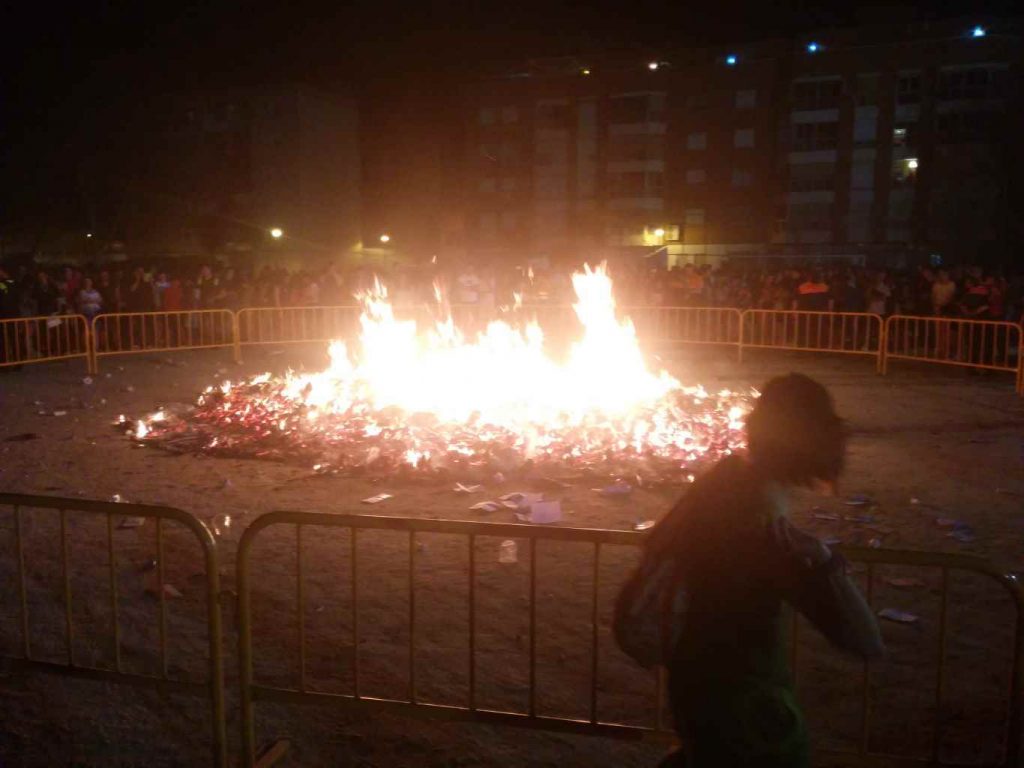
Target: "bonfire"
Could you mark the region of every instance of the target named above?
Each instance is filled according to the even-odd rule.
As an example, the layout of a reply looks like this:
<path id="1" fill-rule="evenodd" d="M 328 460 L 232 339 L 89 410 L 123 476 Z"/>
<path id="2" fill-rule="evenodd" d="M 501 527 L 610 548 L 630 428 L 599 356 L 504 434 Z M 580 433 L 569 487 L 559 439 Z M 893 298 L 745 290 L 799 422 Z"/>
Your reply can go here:
<path id="1" fill-rule="evenodd" d="M 542 328 L 519 302 L 470 338 L 456 326 L 438 294 L 437 319 L 428 328 L 396 315 L 383 284 L 357 297 L 362 306 L 359 339 L 330 342 L 328 367 L 315 373 L 290 371 L 278 377 L 269 373 L 208 387 L 190 409 L 160 409 L 129 429 L 130 438 L 170 450 L 300 462 L 324 473 L 431 476 L 452 474 L 464 479 L 528 472 L 554 477 L 596 473 L 685 482 L 702 464 L 742 448 L 742 422 L 756 392 L 707 391 L 701 385 L 686 385 L 645 359 L 632 322 L 617 314 L 611 279 L 603 265 L 573 274 L 578 330 L 562 355 L 554 354 Z"/>

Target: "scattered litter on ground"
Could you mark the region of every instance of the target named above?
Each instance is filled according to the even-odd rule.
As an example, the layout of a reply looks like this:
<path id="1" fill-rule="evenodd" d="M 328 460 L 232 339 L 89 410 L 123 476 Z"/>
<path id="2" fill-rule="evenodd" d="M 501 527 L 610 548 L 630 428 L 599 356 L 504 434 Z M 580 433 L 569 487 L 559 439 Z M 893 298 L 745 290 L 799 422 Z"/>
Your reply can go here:
<path id="1" fill-rule="evenodd" d="M 916 578 L 889 578 L 884 581 L 889 585 L 898 588 L 903 589 L 918 588 L 926 586 L 925 582 Z"/>
<path id="2" fill-rule="evenodd" d="M 838 537 L 828 537 L 823 540 L 824 544 L 830 547 L 838 545 L 842 543 L 842 539 Z"/>
<path id="3" fill-rule="evenodd" d="M 498 562 L 504 564 L 513 564 L 517 562 L 517 546 L 515 540 L 505 540 L 500 544 Z"/>
<path id="4" fill-rule="evenodd" d="M 455 484 L 454 491 L 457 493 L 475 493 L 481 491 L 482 485 L 477 484 L 469 485 L 458 482 Z"/>
<path id="5" fill-rule="evenodd" d="M 486 512 L 494 512 L 503 508 L 503 505 L 493 501 L 483 501 L 475 504 L 468 508 L 471 510 Z"/>
<path id="6" fill-rule="evenodd" d="M 67 411 L 61 410 L 56 410 L 52 412 L 52 415 L 56 417 L 61 417 L 67 415 Z"/>
<path id="7" fill-rule="evenodd" d="M 816 508 L 812 512 L 812 517 L 816 519 L 830 521 L 838 521 L 842 518 L 837 514 L 829 513 Z"/>
<path id="8" fill-rule="evenodd" d="M 879 617 L 894 622 L 907 624 L 916 623 L 919 619 L 918 615 L 892 608 L 885 608 L 878 612 Z"/>
<path id="9" fill-rule="evenodd" d="M 384 501 L 388 499 L 393 498 L 393 494 L 382 493 L 367 498 L 362 500 L 362 503 L 369 504 L 376 504 Z"/>
<path id="10" fill-rule="evenodd" d="M 83 384 L 87 386 L 93 384 L 93 380 L 92 377 L 87 376 L 82 379 Z"/>
<path id="11" fill-rule="evenodd" d="M 859 515 L 855 516 L 847 516 L 843 518 L 848 522 L 852 522 L 862 524 L 867 524 L 875 522 L 875 517 L 872 515 Z"/>
<path id="12" fill-rule="evenodd" d="M 234 486 L 229 478 L 225 478 L 219 487 L 222 489 L 228 489 Z"/>
<path id="13" fill-rule="evenodd" d="M 506 478 L 505 478 L 504 474 L 500 472 L 496 472 L 493 476 L 493 482 L 499 485 L 504 483 Z"/>
<path id="14" fill-rule="evenodd" d="M 913 497 L 908 502 L 912 505 L 918 505 L 921 503 L 919 498 Z"/>
<path id="15" fill-rule="evenodd" d="M 848 506 L 865 506 L 874 503 L 872 498 L 864 494 L 855 494 L 845 499 L 844 504 Z"/>
<path id="16" fill-rule="evenodd" d="M 499 497 L 499 501 L 503 502 L 504 506 L 515 509 L 520 509 L 531 506 L 530 505 L 543 499 L 543 494 L 539 493 L 534 493 L 512 492 Z"/>
<path id="17" fill-rule="evenodd" d="M 117 493 L 114 493 L 111 497 L 110 501 L 117 503 L 129 503 L 128 500 Z"/>
<path id="18" fill-rule="evenodd" d="M 868 545 L 870 548 L 877 549 L 881 548 L 882 542 L 880 538 L 873 538 L 869 540 Z"/>
<path id="19" fill-rule="evenodd" d="M 536 501 L 529 505 L 528 511 L 516 513 L 517 518 L 522 522 L 527 522 L 533 524 L 547 524 L 557 522 L 562 518 L 561 506 L 559 501 Z"/>
<path id="20" fill-rule="evenodd" d="M 633 489 L 631 485 L 621 480 L 618 480 L 613 483 L 605 487 L 594 490 L 604 496 L 625 496 L 631 494 Z"/>
<path id="21" fill-rule="evenodd" d="M 645 520 L 634 523 L 633 529 L 637 531 L 643 531 L 652 528 L 655 524 L 655 520 Z"/>

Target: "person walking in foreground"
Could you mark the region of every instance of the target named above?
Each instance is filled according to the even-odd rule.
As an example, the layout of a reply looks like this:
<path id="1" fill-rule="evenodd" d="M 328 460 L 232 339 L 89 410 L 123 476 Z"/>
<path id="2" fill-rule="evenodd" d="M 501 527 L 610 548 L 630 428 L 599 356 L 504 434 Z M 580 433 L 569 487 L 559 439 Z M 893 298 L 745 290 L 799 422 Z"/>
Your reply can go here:
<path id="1" fill-rule="evenodd" d="M 828 392 L 820 383 L 797 373 L 768 381 L 747 420 L 748 456 L 728 456 L 696 481 L 647 537 L 640 566 L 626 583 L 616 602 L 614 629 L 619 646 L 644 667 L 662 665 L 668 668 L 670 701 L 682 748 L 665 759 L 661 766 L 733 768 L 804 768 L 810 762 L 807 729 L 795 698 L 787 660 L 782 604 L 788 602 L 840 649 L 867 659 L 881 656 L 884 650 L 875 616 L 846 573 L 845 560 L 814 537 L 795 528 L 787 518 L 787 490 L 795 486 L 834 485 L 843 469 L 846 437 Z"/>

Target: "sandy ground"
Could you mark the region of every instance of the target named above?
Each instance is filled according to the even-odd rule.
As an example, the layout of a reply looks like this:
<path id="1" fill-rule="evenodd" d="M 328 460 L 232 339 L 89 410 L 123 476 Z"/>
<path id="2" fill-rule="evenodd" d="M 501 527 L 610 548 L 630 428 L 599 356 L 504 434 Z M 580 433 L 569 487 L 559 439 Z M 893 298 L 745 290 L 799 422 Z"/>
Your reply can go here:
<path id="1" fill-rule="evenodd" d="M 237 755 L 234 563 L 240 530 L 259 514 L 277 509 L 513 522 L 510 512 L 479 516 L 447 485 L 393 486 L 340 478 L 311 478 L 308 466 L 184 456 L 134 446 L 109 426 L 121 414 L 142 414 L 161 404 L 192 401 L 200 389 L 223 378 L 322 361 L 322 349 L 250 353 L 241 368 L 229 362 L 228 351 L 106 359 L 89 385 L 81 361 L 0 374 L 0 440 L 30 433 L 38 438 L 0 443 L 0 490 L 95 499 L 121 498 L 183 508 L 220 529 L 230 736 Z M 774 374 L 797 369 L 818 377 L 832 389 L 854 432 L 844 494 L 863 493 L 876 500 L 872 523 L 822 519 L 811 514 L 865 515 L 835 499 L 802 495 L 793 502 L 794 521 L 821 535 L 856 544 L 978 554 L 1009 570 L 1021 570 L 1024 521 L 1024 401 L 1014 396 L 1009 378 L 897 365 L 888 378 L 874 375 L 872 361 L 752 353 L 742 366 L 727 354 L 704 349 L 672 360 L 669 368 L 681 378 L 713 387 L 755 385 Z M 980 578 L 951 575 L 943 707 L 932 707 L 938 643 L 939 575 L 921 568 L 877 570 L 872 604 L 912 612 L 920 618 L 912 625 L 884 623 L 889 659 L 872 669 L 869 688 L 871 749 L 928 755 L 936 717 L 943 723 L 942 757 L 972 761 L 997 757 L 1006 701 L 1012 612 L 999 587 Z M 0 669 L 0 765 L 200 765 L 208 762 L 209 735 L 205 705 L 197 699 Z M 285 765 L 555 766 L 654 765 L 664 746 L 302 706 L 259 703 L 258 740 L 292 739 Z M 316 528 L 303 534 L 307 681 L 313 689 L 350 692 L 355 641 L 359 645 L 361 693 L 402 698 L 408 693 L 408 549 L 404 533 L 369 532 L 359 535 L 359 638 L 353 640 L 348 532 Z M 587 717 L 589 708 L 591 547 L 548 543 L 538 549 L 537 709 L 540 713 Z M 466 541 L 450 535 L 419 536 L 416 557 L 416 688 L 420 700 L 462 704 L 468 695 Z M 499 539 L 477 539 L 477 706 L 523 710 L 528 705 L 528 568 L 524 541 L 517 565 L 498 564 Z M 254 627 L 257 680 L 266 684 L 295 685 L 298 673 L 294 527 L 268 529 L 254 548 Z M 109 667 L 114 654 L 105 522 L 90 516 L 68 516 L 75 661 Z M 818 745 L 853 747 L 861 736 L 861 667 L 834 654 L 809 630 L 800 631 L 799 689 Z M 654 680 L 615 650 L 609 630 L 611 600 L 634 558 L 629 547 L 606 547 L 600 564 L 598 702 L 600 718 L 647 725 L 654 719 Z M 123 668 L 154 673 L 160 666 L 157 600 L 145 596 L 146 562 L 156 554 L 153 524 L 114 532 Z M 168 671 L 177 678 L 204 678 L 205 606 L 197 548 L 184 532 L 168 525 L 164 557 L 165 579 L 184 595 L 168 601 Z M 39 510 L 27 512 L 24 524 L 33 653 L 57 662 L 67 657 L 56 515 Z M 552 492 L 569 512 L 560 525 L 622 529 L 664 513 L 678 489 L 639 489 L 625 499 L 600 498 L 589 485 Z M 21 641 L 11 510 L 2 508 L 0 520 L 0 653 L 18 654 Z M 974 542 L 960 543 L 936 519 L 965 521 L 977 534 Z M 358 500 L 384 490 L 395 498 L 370 509 Z M 923 584 L 899 588 L 887 582 L 894 577 L 919 579 Z"/>

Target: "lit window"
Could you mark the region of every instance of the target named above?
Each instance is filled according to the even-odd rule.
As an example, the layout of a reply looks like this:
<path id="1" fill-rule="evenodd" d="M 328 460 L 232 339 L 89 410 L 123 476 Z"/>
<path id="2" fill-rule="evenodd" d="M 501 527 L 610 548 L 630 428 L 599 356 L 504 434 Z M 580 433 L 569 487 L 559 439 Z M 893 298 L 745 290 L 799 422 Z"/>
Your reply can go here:
<path id="1" fill-rule="evenodd" d="M 689 185 L 696 185 L 703 184 L 706 180 L 706 172 L 702 169 L 691 169 L 686 172 L 686 183 Z"/>
<path id="2" fill-rule="evenodd" d="M 755 139 L 755 134 L 754 129 L 737 129 L 734 134 L 734 146 L 738 148 L 750 148 L 754 147 Z"/>
<path id="3" fill-rule="evenodd" d="M 707 146 L 707 134 L 703 132 L 689 134 L 687 138 L 687 149 L 692 150 L 704 150 Z"/>
<path id="4" fill-rule="evenodd" d="M 893 129 L 893 144 L 896 146 L 901 146 L 906 143 L 907 137 L 907 127 L 897 127 Z"/>

